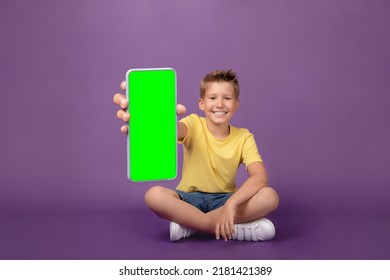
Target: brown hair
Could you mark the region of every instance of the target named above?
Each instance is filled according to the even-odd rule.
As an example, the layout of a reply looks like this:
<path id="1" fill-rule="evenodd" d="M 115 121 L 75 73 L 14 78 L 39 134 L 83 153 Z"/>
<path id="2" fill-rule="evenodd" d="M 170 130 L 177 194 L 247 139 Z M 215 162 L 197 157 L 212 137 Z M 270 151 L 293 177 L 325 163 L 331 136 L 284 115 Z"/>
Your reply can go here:
<path id="1" fill-rule="evenodd" d="M 240 91 L 239 86 L 238 77 L 236 73 L 232 70 L 231 69 L 229 70 L 216 70 L 208 74 L 201 80 L 200 87 L 200 98 L 204 98 L 208 85 L 212 82 L 227 82 L 231 83 L 234 88 L 235 97 L 238 99 Z"/>

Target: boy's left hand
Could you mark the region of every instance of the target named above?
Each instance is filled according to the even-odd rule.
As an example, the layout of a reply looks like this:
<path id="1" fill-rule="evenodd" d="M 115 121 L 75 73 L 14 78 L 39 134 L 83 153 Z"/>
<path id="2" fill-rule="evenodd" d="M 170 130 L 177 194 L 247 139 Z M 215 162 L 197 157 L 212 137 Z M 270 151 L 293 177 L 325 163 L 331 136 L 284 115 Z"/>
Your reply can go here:
<path id="1" fill-rule="evenodd" d="M 233 234 L 235 230 L 234 223 L 234 219 L 236 211 L 236 207 L 226 203 L 223 207 L 219 218 L 217 222 L 215 231 L 216 237 L 217 240 L 219 240 L 221 236 L 225 241 L 232 239 Z"/>

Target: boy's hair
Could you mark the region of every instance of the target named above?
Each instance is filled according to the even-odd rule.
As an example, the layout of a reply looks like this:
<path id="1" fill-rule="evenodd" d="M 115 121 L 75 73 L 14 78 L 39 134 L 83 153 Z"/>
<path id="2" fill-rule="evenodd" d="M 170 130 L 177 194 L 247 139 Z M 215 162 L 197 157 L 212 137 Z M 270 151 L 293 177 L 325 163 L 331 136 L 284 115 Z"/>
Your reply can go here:
<path id="1" fill-rule="evenodd" d="M 238 78 L 237 74 L 232 70 L 228 70 L 216 70 L 208 74 L 201 80 L 200 87 L 200 97 L 203 99 L 205 95 L 207 88 L 211 82 L 227 82 L 231 83 L 234 88 L 235 97 L 238 99 L 240 91 L 239 85 Z"/>

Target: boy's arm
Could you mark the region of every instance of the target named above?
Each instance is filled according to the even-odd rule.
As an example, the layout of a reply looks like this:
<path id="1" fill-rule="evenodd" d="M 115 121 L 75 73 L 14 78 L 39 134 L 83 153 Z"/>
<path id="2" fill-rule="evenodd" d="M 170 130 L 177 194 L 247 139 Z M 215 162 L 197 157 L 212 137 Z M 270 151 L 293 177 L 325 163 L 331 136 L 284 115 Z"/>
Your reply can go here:
<path id="1" fill-rule="evenodd" d="M 248 165 L 248 172 L 250 176 L 241 186 L 227 201 L 223 207 L 222 211 L 218 220 L 215 232 L 216 234 L 216 238 L 219 239 L 221 235 L 223 239 L 226 240 L 230 239 L 233 233 L 234 229 L 234 220 L 237 209 L 237 207 L 249 199 L 257 193 L 263 187 L 267 186 L 268 182 L 266 170 L 264 164 L 261 162 L 254 162 Z"/>
<path id="2" fill-rule="evenodd" d="M 187 134 L 187 127 L 184 123 L 179 121 L 177 125 L 177 130 L 178 140 L 183 140 Z M 176 110 L 178 116 L 183 115 L 186 113 L 186 107 L 181 104 L 178 104 Z"/>
<path id="3" fill-rule="evenodd" d="M 178 132 L 178 140 L 183 140 L 187 134 L 187 126 L 182 122 L 178 122 L 177 128 Z"/>

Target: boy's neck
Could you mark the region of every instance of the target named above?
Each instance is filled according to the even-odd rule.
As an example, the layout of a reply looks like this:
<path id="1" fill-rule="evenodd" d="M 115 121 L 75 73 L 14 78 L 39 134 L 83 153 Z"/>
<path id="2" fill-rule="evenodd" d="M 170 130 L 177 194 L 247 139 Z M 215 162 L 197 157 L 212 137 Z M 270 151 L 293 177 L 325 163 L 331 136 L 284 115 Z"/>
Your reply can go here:
<path id="1" fill-rule="evenodd" d="M 223 139 L 229 136 L 230 131 L 230 127 L 229 124 L 220 125 L 216 125 L 209 122 L 207 118 L 206 119 L 206 124 L 207 128 L 209 131 L 215 138 L 219 139 Z"/>

